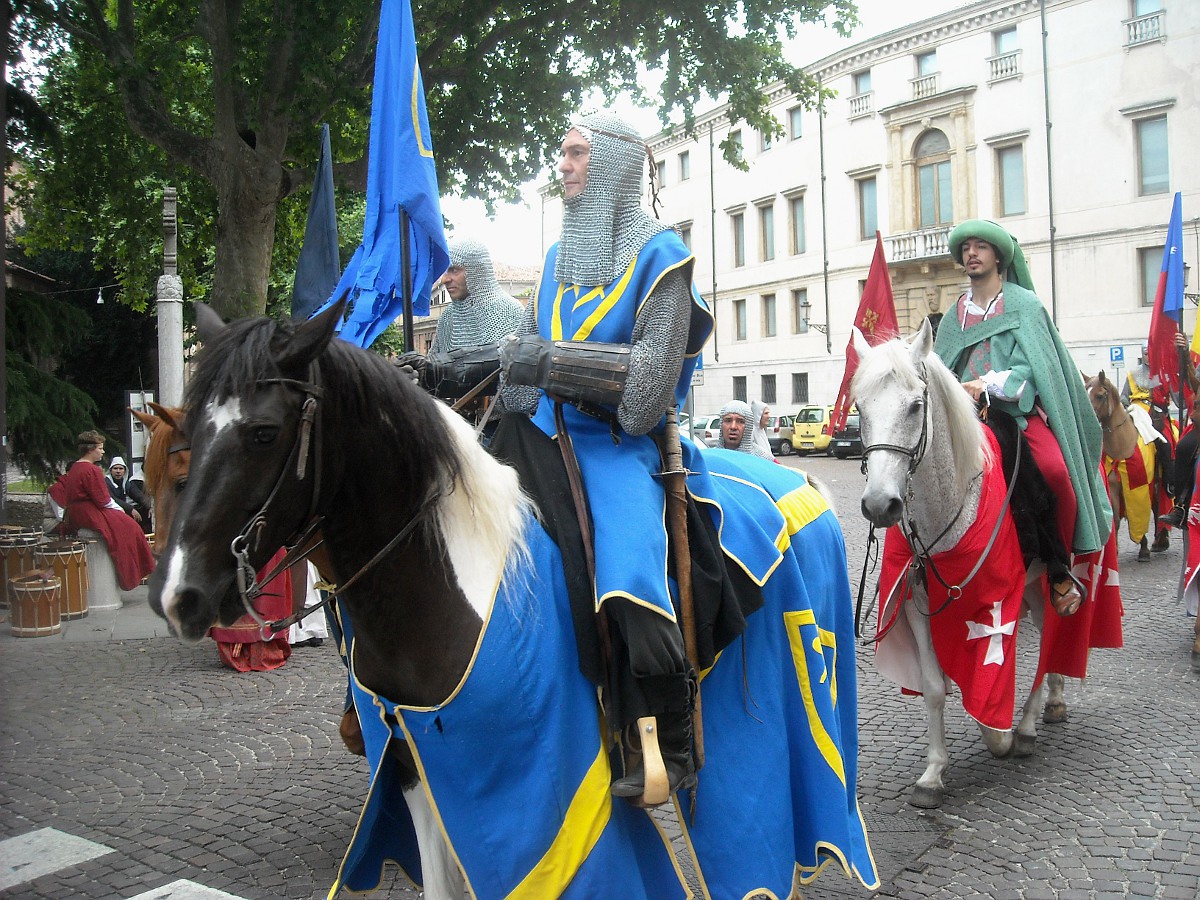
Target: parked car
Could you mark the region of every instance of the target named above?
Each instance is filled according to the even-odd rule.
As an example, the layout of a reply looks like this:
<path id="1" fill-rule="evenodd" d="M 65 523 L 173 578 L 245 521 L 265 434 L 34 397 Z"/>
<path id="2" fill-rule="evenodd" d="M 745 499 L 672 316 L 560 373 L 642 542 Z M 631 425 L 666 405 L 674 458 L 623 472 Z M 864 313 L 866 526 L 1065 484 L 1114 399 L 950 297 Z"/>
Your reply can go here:
<path id="1" fill-rule="evenodd" d="M 718 446 L 720 439 L 720 428 L 721 416 L 716 414 L 699 417 L 695 420 L 692 431 L 695 441 L 703 446 L 711 447 Z"/>
<path id="2" fill-rule="evenodd" d="M 682 436 L 691 434 L 691 418 L 689 414 L 684 412 L 678 412 L 677 417 L 677 422 L 680 435 Z"/>
<path id="3" fill-rule="evenodd" d="M 844 426 L 833 434 L 832 445 L 832 453 L 839 459 L 844 459 L 850 456 L 861 456 L 863 452 L 863 446 L 860 429 L 860 415 L 856 412 L 849 412 L 847 416 Z"/>
<path id="4" fill-rule="evenodd" d="M 793 451 L 792 443 L 793 427 L 791 416 L 785 415 L 781 416 L 769 416 L 767 425 L 765 429 L 769 445 L 773 454 L 785 456 L 791 455 Z"/>
<path id="5" fill-rule="evenodd" d="M 796 452 L 803 455 L 815 452 L 827 452 L 832 438 L 830 430 L 830 420 L 833 407 L 810 405 L 800 409 L 793 419 L 793 432 L 790 444 Z"/>

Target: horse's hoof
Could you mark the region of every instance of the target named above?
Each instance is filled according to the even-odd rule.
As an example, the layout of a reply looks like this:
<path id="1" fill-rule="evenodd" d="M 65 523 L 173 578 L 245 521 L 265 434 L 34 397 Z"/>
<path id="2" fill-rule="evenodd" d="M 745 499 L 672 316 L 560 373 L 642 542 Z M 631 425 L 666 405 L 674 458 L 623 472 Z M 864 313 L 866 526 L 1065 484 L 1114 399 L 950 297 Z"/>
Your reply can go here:
<path id="1" fill-rule="evenodd" d="M 923 809 L 936 809 L 942 806 L 944 798 L 944 788 L 930 788 L 918 784 L 913 787 L 909 797 L 909 802 L 912 806 Z"/>
<path id="2" fill-rule="evenodd" d="M 1043 715 L 1043 722 L 1049 724 L 1055 724 L 1062 723 L 1067 721 L 1067 708 L 1065 703 L 1061 702 L 1055 702 L 1045 704 Z"/>
<path id="3" fill-rule="evenodd" d="M 1200 651 L 1194 650 L 1191 653 L 1192 670 L 1200 675 Z"/>
<path id="4" fill-rule="evenodd" d="M 1019 732 L 1015 734 L 1012 749 L 1012 755 L 1015 757 L 1026 757 L 1030 756 L 1034 753 L 1036 746 L 1036 735 L 1026 735 Z"/>
<path id="5" fill-rule="evenodd" d="M 1167 551 L 1170 545 L 1169 535 L 1167 531 L 1163 529 L 1157 536 L 1150 548 L 1153 553 L 1159 553 Z"/>
<path id="6" fill-rule="evenodd" d="M 1144 541 L 1139 549 L 1137 560 L 1140 562 L 1150 561 L 1151 556 L 1149 548 Z"/>

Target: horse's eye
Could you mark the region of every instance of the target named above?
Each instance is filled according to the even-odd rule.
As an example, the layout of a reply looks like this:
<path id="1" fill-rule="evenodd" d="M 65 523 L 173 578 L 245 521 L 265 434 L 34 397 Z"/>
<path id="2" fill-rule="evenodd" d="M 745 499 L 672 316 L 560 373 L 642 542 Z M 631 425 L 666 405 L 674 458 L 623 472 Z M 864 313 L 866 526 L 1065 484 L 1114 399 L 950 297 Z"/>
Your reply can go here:
<path id="1" fill-rule="evenodd" d="M 185 477 L 177 480 L 174 487 L 175 493 L 178 494 L 182 493 L 182 492 L 187 485 L 187 478 Z"/>
<path id="2" fill-rule="evenodd" d="M 909 413 L 912 415 L 917 415 L 922 413 L 924 405 L 922 399 L 915 399 L 910 402 L 909 409 Z"/>
<path id="3" fill-rule="evenodd" d="M 279 428 L 271 426 L 261 426 L 254 429 L 252 436 L 253 442 L 258 445 L 268 445 L 274 442 L 278 434 Z"/>

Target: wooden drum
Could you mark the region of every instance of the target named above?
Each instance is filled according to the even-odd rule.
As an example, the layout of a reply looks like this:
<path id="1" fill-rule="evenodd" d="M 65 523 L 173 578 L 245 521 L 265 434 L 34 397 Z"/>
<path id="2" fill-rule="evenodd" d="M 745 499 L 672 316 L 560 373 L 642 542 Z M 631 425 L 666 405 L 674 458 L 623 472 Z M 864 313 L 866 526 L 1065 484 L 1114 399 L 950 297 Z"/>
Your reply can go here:
<path id="1" fill-rule="evenodd" d="M 40 529 L 3 524 L 0 528 L 0 555 L 3 565 L 2 574 L 4 583 L 7 587 L 11 580 L 37 568 L 34 551 L 42 536 Z M 0 599 L 0 605 L 8 605 L 11 591 L 6 589 Z"/>
<path id="2" fill-rule="evenodd" d="M 60 579 L 62 586 L 60 601 L 63 619 L 71 620 L 85 617 L 88 612 L 88 569 L 85 543 L 66 539 L 39 544 L 36 551 L 37 567 L 44 570 L 53 570 L 53 574 Z"/>
<path id="3" fill-rule="evenodd" d="M 9 588 L 11 596 L 10 627 L 12 635 L 19 637 L 35 637 L 55 635 L 61 632 L 60 579 L 48 572 L 34 572 L 9 580 Z"/>

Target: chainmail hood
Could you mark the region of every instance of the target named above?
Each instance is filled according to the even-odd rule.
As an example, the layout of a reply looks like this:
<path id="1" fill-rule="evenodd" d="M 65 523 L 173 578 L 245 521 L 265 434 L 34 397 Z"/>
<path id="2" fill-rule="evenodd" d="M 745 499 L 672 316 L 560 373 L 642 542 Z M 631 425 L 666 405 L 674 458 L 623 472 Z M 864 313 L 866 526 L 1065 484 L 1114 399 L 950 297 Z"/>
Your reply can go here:
<path id="1" fill-rule="evenodd" d="M 564 217 L 555 270 L 555 281 L 590 286 L 608 284 L 621 274 L 648 240 L 668 228 L 649 215 L 641 206 L 647 151 L 641 136 L 626 122 L 608 111 L 576 115 L 569 124 L 588 142 L 590 149 L 585 188 L 578 196 L 564 200 Z"/>
<path id="2" fill-rule="evenodd" d="M 757 421 L 749 404 L 739 400 L 733 400 L 724 405 L 719 413 L 722 419 L 729 413 L 740 415 L 745 419 L 745 426 L 740 444 L 736 449 L 740 452 L 754 453 L 754 435 L 757 429 Z"/>
<path id="3" fill-rule="evenodd" d="M 468 296 L 461 300 L 453 300 L 439 318 L 433 346 L 433 351 L 446 352 L 465 347 L 473 347 L 496 342 L 502 337 L 516 331 L 523 313 L 523 306 L 502 289 L 495 275 L 490 253 L 482 242 L 469 238 L 458 238 L 450 241 L 448 246 L 450 265 L 462 267 L 465 271 Z"/>

